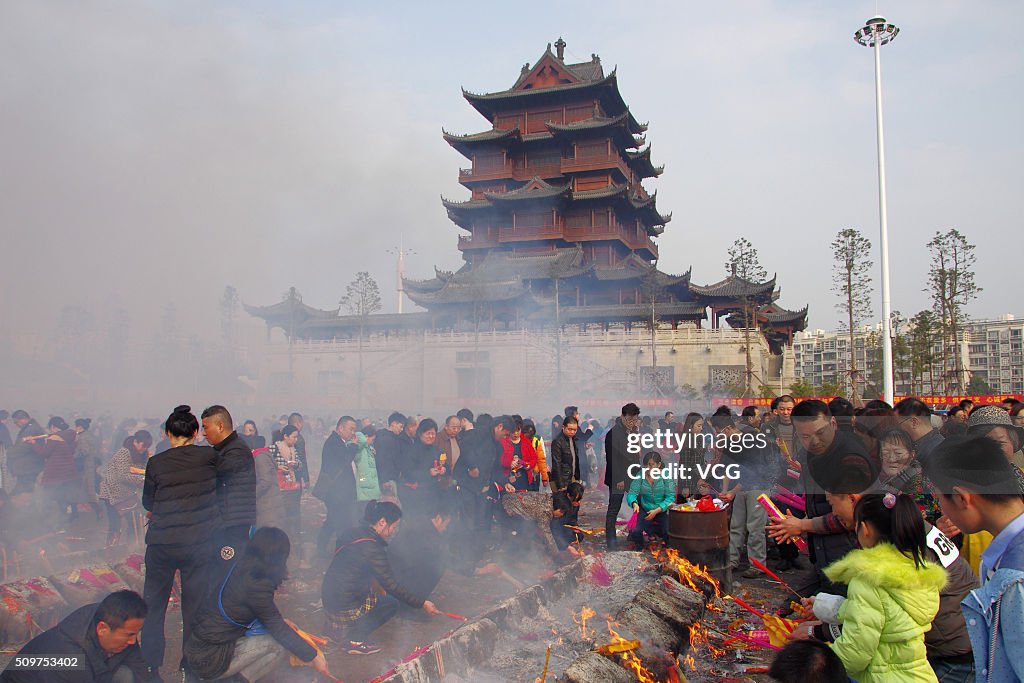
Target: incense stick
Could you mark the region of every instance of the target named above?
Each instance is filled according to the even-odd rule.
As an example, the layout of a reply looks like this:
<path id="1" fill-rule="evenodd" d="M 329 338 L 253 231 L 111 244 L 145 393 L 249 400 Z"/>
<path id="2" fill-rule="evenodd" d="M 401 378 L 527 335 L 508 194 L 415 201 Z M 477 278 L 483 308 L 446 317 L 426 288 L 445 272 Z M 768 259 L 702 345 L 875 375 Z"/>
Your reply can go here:
<path id="1" fill-rule="evenodd" d="M 745 609 L 763 619 L 765 615 L 761 612 L 755 609 L 748 604 L 742 600 L 730 595 L 726 597 L 725 595 L 726 599 L 730 599 Z"/>
<path id="2" fill-rule="evenodd" d="M 761 571 L 780 583 L 784 587 L 799 598 L 803 599 L 804 597 L 780 577 L 763 564 L 755 559 L 750 558 L 750 562 Z"/>
<path id="3" fill-rule="evenodd" d="M 737 639 L 757 647 L 771 649 L 777 651 L 781 650 L 781 648 L 758 641 L 737 631 L 732 631 L 727 634 L 711 626 L 705 626 L 709 631 L 713 631 L 721 636 L 731 637 L 731 639 Z"/>

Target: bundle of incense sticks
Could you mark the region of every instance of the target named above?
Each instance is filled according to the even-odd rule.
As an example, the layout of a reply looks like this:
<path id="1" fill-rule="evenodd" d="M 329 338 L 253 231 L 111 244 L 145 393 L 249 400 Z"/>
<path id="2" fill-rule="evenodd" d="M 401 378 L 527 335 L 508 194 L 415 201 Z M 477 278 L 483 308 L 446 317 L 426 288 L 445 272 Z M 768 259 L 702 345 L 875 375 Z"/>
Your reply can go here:
<path id="1" fill-rule="evenodd" d="M 767 512 L 772 519 L 778 520 L 782 520 L 786 517 L 782 513 L 766 494 L 761 493 L 757 498 L 757 501 Z M 791 541 L 802 551 L 806 551 L 808 548 L 806 541 L 800 536 L 791 538 Z"/>
<path id="2" fill-rule="evenodd" d="M 764 613 L 754 608 L 747 603 L 743 600 L 734 596 L 729 595 L 724 598 L 727 599 L 731 599 L 737 604 L 760 618 L 764 618 Z"/>
<path id="3" fill-rule="evenodd" d="M 788 507 L 802 511 L 806 509 L 804 499 L 781 485 L 776 485 L 773 497 L 781 502 Z"/>

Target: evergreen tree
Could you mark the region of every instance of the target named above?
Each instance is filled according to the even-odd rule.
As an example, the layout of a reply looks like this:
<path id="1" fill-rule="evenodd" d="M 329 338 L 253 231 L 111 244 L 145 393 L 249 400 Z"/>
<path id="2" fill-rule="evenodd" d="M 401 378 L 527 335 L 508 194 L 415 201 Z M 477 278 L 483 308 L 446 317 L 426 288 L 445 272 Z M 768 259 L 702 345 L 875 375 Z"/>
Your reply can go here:
<path id="1" fill-rule="evenodd" d="M 757 250 L 747 238 L 741 238 L 736 240 L 727 252 L 728 258 L 725 264 L 726 271 L 745 280 L 755 283 L 761 283 L 767 280 L 767 272 L 760 262 Z M 746 358 L 746 367 L 743 396 L 748 397 L 753 396 L 753 365 L 751 353 L 751 341 L 750 336 L 751 328 L 756 326 L 759 307 L 750 297 L 744 295 L 742 299 L 743 317 L 744 343 Z"/>
<path id="2" fill-rule="evenodd" d="M 956 229 L 949 229 L 946 233 L 937 232 L 927 245 L 931 258 L 931 266 L 928 277 L 928 287 L 924 290 L 931 295 L 935 311 L 938 317 L 943 336 L 943 380 L 945 385 L 949 370 L 946 350 L 951 343 L 953 354 L 953 392 L 963 392 L 967 384 L 966 376 L 967 371 L 962 358 L 961 329 L 967 318 L 964 307 L 983 290 L 976 285 L 973 268 L 976 258 L 974 254 L 975 246 L 969 243 L 964 235 Z M 945 391 L 949 392 L 948 384 Z"/>
<path id="3" fill-rule="evenodd" d="M 851 363 L 849 370 L 850 396 L 855 396 L 858 390 L 857 383 L 858 370 L 854 350 L 854 338 L 856 329 L 871 313 L 872 286 L 869 272 L 873 265 L 869 257 L 871 242 L 856 229 L 847 228 L 840 231 L 831 245 L 833 250 L 834 265 L 832 290 L 839 298 L 836 307 L 843 315 L 840 328 L 848 332 Z"/>

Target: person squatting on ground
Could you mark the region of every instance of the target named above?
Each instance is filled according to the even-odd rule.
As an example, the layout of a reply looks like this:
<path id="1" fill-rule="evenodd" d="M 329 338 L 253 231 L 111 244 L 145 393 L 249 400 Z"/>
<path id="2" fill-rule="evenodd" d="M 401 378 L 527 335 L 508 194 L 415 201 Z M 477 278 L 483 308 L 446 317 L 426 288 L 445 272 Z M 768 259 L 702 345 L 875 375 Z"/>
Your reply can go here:
<path id="1" fill-rule="evenodd" d="M 184 653 L 192 671 L 204 680 L 259 681 L 284 664 L 290 654 L 313 667 L 317 672 L 330 675 L 324 655 L 304 640 L 295 630 L 294 624 L 282 616 L 274 600 L 275 593 L 286 578 L 290 544 L 287 534 L 278 527 L 262 527 L 255 532 L 238 562 L 234 563 L 225 578 L 214 587 L 197 618 L 191 635 L 184 645 Z"/>
<path id="2" fill-rule="evenodd" d="M 326 635 L 334 639 L 347 638 L 349 654 L 373 654 L 380 651 L 379 647 L 369 644 L 367 640 L 371 633 L 390 620 L 397 613 L 399 600 L 414 608 L 421 608 L 430 615 L 441 614 L 433 603 L 411 593 L 394 578 L 387 552 L 387 542 L 396 533 L 402 517 L 402 510 L 395 503 L 371 501 L 366 506 L 363 522 L 358 526 L 343 533 L 339 539 L 338 548 L 324 576 L 322 584 L 322 601 L 325 614 Z M 375 580 L 385 592 L 382 596 L 375 593 L 372 586 Z"/>
<path id="3" fill-rule="evenodd" d="M 54 627 L 40 634 L 27 643 L 16 655 L 25 656 L 76 657 L 80 668 L 59 671 L 53 670 L 15 670 L 10 665 L 0 676 L 0 683 L 158 683 L 161 679 L 156 671 L 152 671 L 140 652 L 138 637 L 148 613 L 145 602 L 135 591 L 123 590 L 108 594 L 101 602 L 86 605 L 75 610 Z"/>
<path id="4" fill-rule="evenodd" d="M 653 450 L 644 455 L 642 476 L 631 479 L 627 496 L 627 503 L 632 509 L 637 518 L 636 526 L 627 539 L 638 549 L 645 548 L 644 535 L 646 534 L 648 541 L 668 541 L 668 509 L 675 499 L 675 479 L 656 477 L 654 470 L 663 470 L 661 455 Z"/>
<path id="5" fill-rule="evenodd" d="M 552 504 L 553 509 L 550 527 L 555 544 L 559 551 L 564 551 L 571 548 L 572 544 L 579 541 L 579 533 L 566 526 L 578 526 L 578 517 L 580 504 L 584 493 L 584 485 L 579 482 L 571 482 L 564 491 L 553 494 Z"/>

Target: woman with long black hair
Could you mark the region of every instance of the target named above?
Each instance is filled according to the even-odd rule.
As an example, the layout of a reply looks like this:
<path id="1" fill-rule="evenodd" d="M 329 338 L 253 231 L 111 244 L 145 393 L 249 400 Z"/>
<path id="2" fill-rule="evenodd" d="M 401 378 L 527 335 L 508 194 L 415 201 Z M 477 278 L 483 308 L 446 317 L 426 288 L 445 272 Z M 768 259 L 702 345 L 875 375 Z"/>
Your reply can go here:
<path id="1" fill-rule="evenodd" d="M 193 445 L 199 430 L 199 422 L 186 404 L 177 407 L 166 420 L 166 432 L 171 448 L 155 455 L 147 462 L 142 497 L 143 507 L 151 513 L 146 538 L 144 599 L 147 605 L 147 616 L 142 630 L 141 647 L 143 655 L 150 665 L 159 668 L 163 665 L 165 646 L 164 621 L 175 572 L 180 571 L 183 642 L 188 640 L 200 603 L 206 591 L 209 568 L 213 558 L 215 538 L 221 527 L 216 494 L 218 454 L 212 447 Z"/>
<path id="2" fill-rule="evenodd" d="M 287 534 L 277 527 L 261 527 L 250 539 L 240 559 L 220 585 L 215 587 L 197 619 L 196 625 L 184 646 L 184 653 L 192 672 L 206 680 L 222 680 L 240 676 L 246 681 L 259 681 L 283 664 L 290 654 L 307 663 L 320 673 L 330 675 L 324 656 L 297 634 L 291 622 L 283 617 L 274 601 L 275 592 L 286 578 L 290 544 Z"/>

